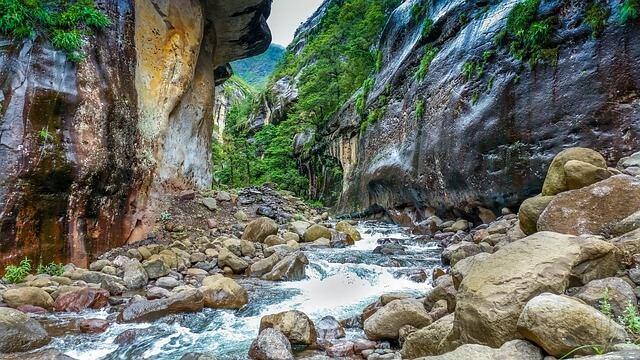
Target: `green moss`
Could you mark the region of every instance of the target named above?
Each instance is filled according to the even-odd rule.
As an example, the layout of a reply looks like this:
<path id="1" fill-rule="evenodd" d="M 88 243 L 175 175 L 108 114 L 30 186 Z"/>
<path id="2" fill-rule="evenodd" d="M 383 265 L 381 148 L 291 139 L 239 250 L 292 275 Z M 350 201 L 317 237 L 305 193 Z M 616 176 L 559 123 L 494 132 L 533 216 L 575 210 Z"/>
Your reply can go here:
<path id="1" fill-rule="evenodd" d="M 637 20 L 640 16 L 640 0 L 625 0 L 620 10 L 619 16 L 618 20 L 620 24 L 625 24 Z"/>
<path id="2" fill-rule="evenodd" d="M 474 106 L 476 104 L 479 98 L 479 94 L 477 91 L 473 93 L 471 97 L 471 102 Z"/>
<path id="3" fill-rule="evenodd" d="M 415 3 L 412 8 L 410 12 L 412 21 L 417 22 L 419 22 L 426 14 L 428 10 L 428 5 L 427 3 L 423 4 L 419 3 Z"/>
<path id="4" fill-rule="evenodd" d="M 538 20 L 538 8 L 541 0 L 526 0 L 515 5 L 507 18 L 506 33 L 499 33 L 494 40 L 498 44 L 504 45 L 509 44 L 510 52 L 514 58 L 523 61 L 528 60 L 533 66 L 540 60 L 545 59 L 545 53 L 548 53 L 550 41 L 556 19 L 553 17 Z"/>
<path id="5" fill-rule="evenodd" d="M 433 29 L 433 25 L 434 23 L 432 19 L 426 19 L 422 25 L 421 34 L 423 38 L 428 38 L 431 33 Z"/>
<path id="6" fill-rule="evenodd" d="M 610 7 L 604 5 L 600 3 L 595 3 L 587 5 L 586 10 L 585 17 L 585 21 L 592 30 L 592 38 L 595 39 L 601 35 L 605 28 L 611 11 Z"/>
<path id="7" fill-rule="evenodd" d="M 427 44 L 425 48 L 425 53 L 421 60 L 420 65 L 415 75 L 418 81 L 422 81 L 425 77 L 429 69 L 431 63 L 439 51 L 439 48 L 433 46 L 433 44 Z"/>
<path id="8" fill-rule="evenodd" d="M 93 0 L 64 1 L 60 0 L 3 0 L 0 4 L 0 33 L 7 35 L 16 39 L 34 38 L 39 35 L 43 35 L 50 40 L 55 49 L 63 51 L 71 61 L 77 63 L 85 57 L 81 50 L 84 43 L 84 37 L 92 34 L 94 30 L 109 26 L 111 22 L 101 10 L 96 9 Z"/>
<path id="9" fill-rule="evenodd" d="M 462 71 L 463 75 L 467 78 L 467 80 L 471 79 L 473 74 L 475 70 L 475 63 L 472 61 L 468 61 L 463 64 Z"/>
<path id="10" fill-rule="evenodd" d="M 415 111 L 416 115 L 416 118 L 419 120 L 423 118 L 425 114 L 425 101 L 423 100 L 421 100 L 417 102 Z"/>
<path id="11" fill-rule="evenodd" d="M 463 26 L 470 22 L 469 17 L 466 13 L 463 13 L 458 16 L 458 23 Z"/>

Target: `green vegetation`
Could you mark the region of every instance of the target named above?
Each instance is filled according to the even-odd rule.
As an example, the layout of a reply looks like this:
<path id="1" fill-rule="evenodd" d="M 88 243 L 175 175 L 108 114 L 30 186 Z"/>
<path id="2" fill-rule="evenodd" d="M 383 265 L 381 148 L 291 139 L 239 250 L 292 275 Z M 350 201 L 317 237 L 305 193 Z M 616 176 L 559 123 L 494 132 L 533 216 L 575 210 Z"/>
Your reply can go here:
<path id="1" fill-rule="evenodd" d="M 433 25 L 434 23 L 432 19 L 426 19 L 423 24 L 421 30 L 421 36 L 424 38 L 428 38 L 431 33 L 433 29 Z"/>
<path id="2" fill-rule="evenodd" d="M 413 5 L 410 12 L 412 20 L 417 23 L 418 22 L 425 17 L 428 10 L 428 2 L 427 2 L 423 4 L 421 3 L 417 3 Z"/>
<path id="3" fill-rule="evenodd" d="M 368 114 L 365 120 L 361 123 L 360 128 L 360 132 L 363 133 L 369 125 L 373 124 L 381 120 L 387 110 L 387 106 L 383 106 L 383 107 L 375 109 Z"/>
<path id="4" fill-rule="evenodd" d="M 588 24 L 592 31 L 592 38 L 595 39 L 601 35 L 605 28 L 611 11 L 610 7 L 604 5 L 604 4 L 596 2 L 591 4 L 587 5 L 586 9 L 585 18 L 585 22 Z"/>
<path id="5" fill-rule="evenodd" d="M 437 54 L 439 50 L 438 48 L 434 46 L 431 43 L 426 45 L 425 50 L 425 54 L 421 60 L 419 68 L 415 75 L 418 81 L 422 81 L 425 77 L 428 71 L 430 65 L 433 60 Z"/>
<path id="6" fill-rule="evenodd" d="M 543 19 L 538 19 L 538 8 L 541 0 L 526 0 L 515 5 L 508 17 L 505 31 L 498 34 L 494 40 L 496 44 L 504 45 L 509 41 L 509 45 L 510 53 L 517 59 L 523 61 L 528 60 L 533 66 L 540 60 L 550 60 L 554 65 L 557 61 L 558 53 L 558 48 L 551 48 L 550 40 L 556 21 L 556 17 L 550 17 Z"/>
<path id="7" fill-rule="evenodd" d="M 425 113 L 425 101 L 423 100 L 421 100 L 417 102 L 415 111 L 416 113 L 416 117 L 417 119 L 421 119 L 424 117 Z"/>
<path id="8" fill-rule="evenodd" d="M 47 274 L 53 276 L 61 276 L 64 272 L 64 267 L 62 264 L 54 263 L 56 262 L 52 262 L 47 265 L 40 264 L 37 268 L 36 272 L 38 273 L 36 274 Z"/>
<path id="9" fill-rule="evenodd" d="M 373 88 L 375 84 L 375 78 L 369 77 L 363 84 L 361 91 L 356 98 L 356 111 L 360 114 L 364 113 L 366 107 L 366 103 L 369 93 Z"/>
<path id="10" fill-rule="evenodd" d="M 611 301 L 611 297 L 609 293 L 609 289 L 605 288 L 602 293 L 602 300 L 599 301 L 599 304 L 601 312 L 606 316 L 610 318 L 613 318 L 613 314 L 610 302 Z"/>
<path id="11" fill-rule="evenodd" d="M 266 52 L 257 56 L 232 62 L 231 64 L 236 75 L 244 80 L 253 87 L 257 89 L 263 88 L 267 82 L 270 74 L 272 73 L 285 52 L 285 48 L 276 44 L 272 44 L 267 50 Z"/>
<path id="12" fill-rule="evenodd" d="M 640 16 L 639 17 L 640 9 L 640 0 L 625 0 L 620 10 L 619 16 L 618 20 L 620 24 L 625 24 L 637 20 Z"/>
<path id="13" fill-rule="evenodd" d="M 18 283 L 24 281 L 25 277 L 30 273 L 32 268 L 31 265 L 31 260 L 24 258 L 18 266 L 12 265 L 5 267 L 5 274 L 4 278 L 11 283 Z"/>
<path id="14" fill-rule="evenodd" d="M 638 313 L 637 306 L 630 301 L 628 301 L 624 312 L 623 316 L 619 317 L 619 322 L 626 327 L 627 330 L 634 334 L 640 334 L 640 317 Z"/>
<path id="15" fill-rule="evenodd" d="M 84 44 L 84 37 L 90 35 L 96 30 L 107 27 L 111 24 L 106 15 L 96 8 L 93 0 L 78 0 L 74 1 L 54 0 L 5 0 L 0 3 L 0 33 L 7 35 L 16 39 L 34 39 L 41 34 L 51 41 L 55 49 L 63 51 L 70 61 L 77 63 L 84 59 L 81 49 Z"/>
<path id="16" fill-rule="evenodd" d="M 563 355 L 559 360 L 567 359 L 568 358 L 575 353 L 583 349 L 590 349 L 594 351 L 597 355 L 601 355 L 606 353 L 606 346 L 602 345 L 586 345 L 575 348 L 566 354 Z"/>

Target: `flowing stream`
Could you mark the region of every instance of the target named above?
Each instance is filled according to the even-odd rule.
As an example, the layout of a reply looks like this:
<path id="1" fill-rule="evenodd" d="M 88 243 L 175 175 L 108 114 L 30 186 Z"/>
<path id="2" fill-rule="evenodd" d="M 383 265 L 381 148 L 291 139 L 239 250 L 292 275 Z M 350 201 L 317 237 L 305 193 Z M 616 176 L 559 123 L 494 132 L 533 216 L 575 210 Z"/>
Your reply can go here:
<path id="1" fill-rule="evenodd" d="M 357 227 L 364 238 L 351 247 L 340 249 L 322 249 L 304 250 L 310 262 L 307 268 L 307 278 L 301 281 L 289 282 L 269 282 L 256 279 L 238 279 L 239 283 L 249 292 L 249 303 L 240 311 L 206 309 L 199 313 L 172 315 L 152 323 L 132 324 L 112 324 L 106 332 L 98 335 L 70 334 L 56 337 L 48 347 L 61 351 L 77 359 L 178 359 L 188 352 L 199 352 L 225 359 L 245 359 L 251 343 L 257 335 L 261 317 L 266 315 L 288 310 L 299 310 L 306 313 L 314 322 L 329 314 L 340 320 L 360 314 L 364 308 L 385 293 L 398 292 L 422 296 L 430 289 L 429 282 L 415 282 L 408 277 L 417 274 L 423 274 L 430 278 L 433 267 L 439 264 L 440 250 L 434 242 L 427 243 L 407 234 L 403 228 L 375 222 L 362 222 Z M 104 311 L 87 311 L 80 314 L 56 314 L 52 321 L 59 326 L 79 318 L 106 318 L 113 315 Z M 386 255 L 373 253 L 379 242 L 397 242 L 406 247 L 406 255 Z M 138 335 L 130 345 L 119 346 L 113 343 L 116 336 L 129 329 L 136 329 Z M 364 337 L 362 330 L 347 329 L 347 339 Z"/>

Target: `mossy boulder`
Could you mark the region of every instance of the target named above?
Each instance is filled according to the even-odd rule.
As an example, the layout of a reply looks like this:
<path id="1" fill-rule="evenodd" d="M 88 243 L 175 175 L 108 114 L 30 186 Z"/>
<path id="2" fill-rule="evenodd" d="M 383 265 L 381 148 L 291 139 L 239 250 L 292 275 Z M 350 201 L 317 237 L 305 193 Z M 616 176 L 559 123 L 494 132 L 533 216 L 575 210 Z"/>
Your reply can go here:
<path id="1" fill-rule="evenodd" d="M 527 235 L 530 235 L 537 232 L 537 223 L 540 216 L 548 205 L 553 200 L 553 196 L 545 196 L 539 195 L 528 199 L 523 202 L 518 212 L 519 225 L 521 230 Z"/>
<path id="2" fill-rule="evenodd" d="M 550 165 L 543 185 L 542 196 L 551 196 L 570 189 L 567 183 L 567 178 L 565 175 L 565 166 L 569 161 L 574 160 L 580 161 L 594 166 L 606 170 L 607 167 L 605 159 L 597 152 L 591 149 L 586 148 L 574 147 L 565 150 L 557 154 Z M 575 179 L 577 175 L 570 174 L 570 179 Z M 584 167 L 579 168 L 583 169 Z"/>
<path id="3" fill-rule="evenodd" d="M 341 221 L 336 224 L 335 229 L 336 230 L 340 232 L 342 232 L 350 236 L 353 241 L 358 241 L 362 239 L 362 237 L 358 230 L 353 226 L 347 222 L 345 221 Z"/>

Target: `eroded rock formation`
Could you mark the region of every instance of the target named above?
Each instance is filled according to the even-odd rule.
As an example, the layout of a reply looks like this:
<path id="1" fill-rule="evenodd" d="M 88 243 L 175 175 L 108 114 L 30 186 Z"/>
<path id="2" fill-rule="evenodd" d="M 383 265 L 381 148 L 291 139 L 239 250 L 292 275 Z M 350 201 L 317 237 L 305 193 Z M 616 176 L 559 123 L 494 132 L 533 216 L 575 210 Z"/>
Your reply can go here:
<path id="1" fill-rule="evenodd" d="M 85 265 L 88 258 L 129 241 L 141 240 L 156 221 L 154 210 L 165 194 L 188 188 L 208 188 L 211 184 L 210 140 L 213 128 L 214 87 L 230 76 L 227 62 L 257 54 L 267 49 L 272 37 L 265 23 L 272 3 L 268 0 L 241 0 L 232 2 L 216 0 L 152 0 L 124 1 L 106 0 L 100 4 L 114 24 L 90 39 L 84 47 L 87 58 L 77 66 L 67 61 L 63 54 L 54 50 L 42 37 L 26 42 L 2 40 L 0 44 L 0 205 L 0 251 L 3 262 L 12 262 L 25 256 L 40 261 L 69 260 Z"/>

